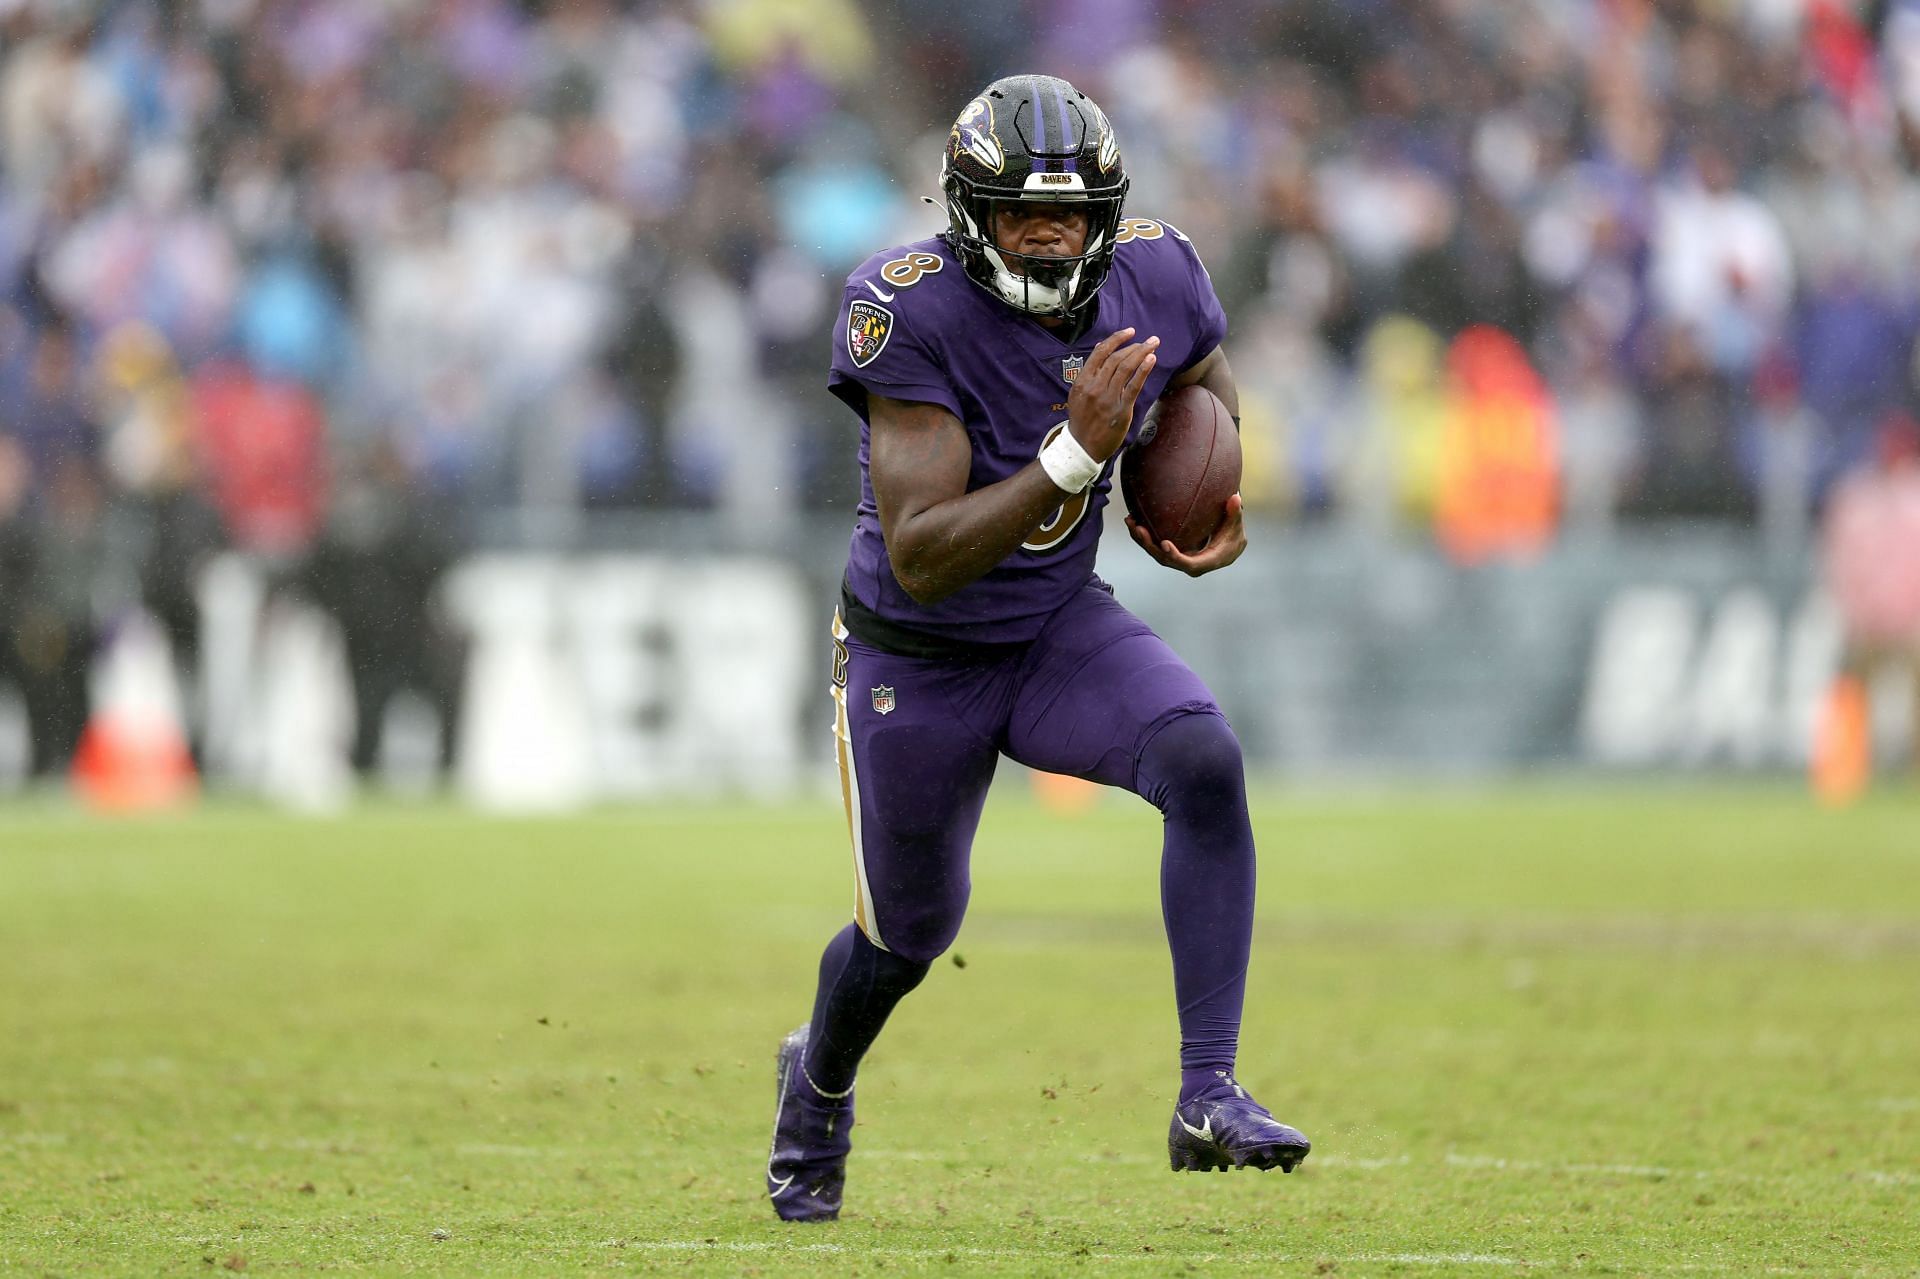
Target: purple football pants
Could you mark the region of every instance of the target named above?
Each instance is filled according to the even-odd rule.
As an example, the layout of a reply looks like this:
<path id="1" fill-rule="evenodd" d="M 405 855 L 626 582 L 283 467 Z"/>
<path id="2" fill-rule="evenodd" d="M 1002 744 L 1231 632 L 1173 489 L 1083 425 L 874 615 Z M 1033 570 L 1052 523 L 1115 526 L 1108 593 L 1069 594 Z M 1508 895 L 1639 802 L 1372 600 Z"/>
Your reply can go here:
<path id="1" fill-rule="evenodd" d="M 857 927 L 836 938 L 824 955 L 807 1068 L 817 1089 L 842 1091 L 889 1011 L 958 935 L 969 896 L 971 846 L 998 757 L 1134 791 L 1163 812 L 1162 904 L 1173 961 L 1184 1073 L 1233 1068 L 1252 928 L 1254 855 L 1239 745 L 1207 687 L 1163 641 L 1096 580 L 1052 617 L 1038 638 L 1017 655 L 983 660 L 928 660 L 885 653 L 850 636 L 835 617 L 836 734 L 855 862 Z"/>

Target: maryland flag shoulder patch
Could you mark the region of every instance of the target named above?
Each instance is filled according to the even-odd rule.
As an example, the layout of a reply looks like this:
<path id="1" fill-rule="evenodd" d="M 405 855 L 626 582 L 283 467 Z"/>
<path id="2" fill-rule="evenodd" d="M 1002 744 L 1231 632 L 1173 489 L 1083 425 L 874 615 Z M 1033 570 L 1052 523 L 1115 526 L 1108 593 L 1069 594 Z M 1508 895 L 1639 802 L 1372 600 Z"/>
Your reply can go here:
<path id="1" fill-rule="evenodd" d="M 879 356 L 891 334 L 894 324 L 894 315 L 885 307 L 863 300 L 854 300 L 849 310 L 847 340 L 849 353 L 856 367 L 864 368 Z"/>

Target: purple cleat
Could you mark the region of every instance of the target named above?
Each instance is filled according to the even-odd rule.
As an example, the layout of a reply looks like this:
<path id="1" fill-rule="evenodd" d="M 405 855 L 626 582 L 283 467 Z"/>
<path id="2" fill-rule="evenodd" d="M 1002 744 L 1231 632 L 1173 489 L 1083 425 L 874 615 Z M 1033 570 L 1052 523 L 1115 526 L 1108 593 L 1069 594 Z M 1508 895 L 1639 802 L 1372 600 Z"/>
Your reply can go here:
<path id="1" fill-rule="evenodd" d="M 783 1038 L 777 1057 L 778 1081 L 777 1111 L 766 1176 L 768 1193 L 777 1215 L 788 1221 L 829 1221 L 837 1218 L 841 1206 L 846 1160 L 850 1147 L 848 1132 L 854 1123 L 852 1088 L 839 1098 L 821 1100 L 808 1079 L 803 1064 L 810 1028 L 804 1024 Z"/>
<path id="2" fill-rule="evenodd" d="M 1265 1170 L 1277 1167 L 1289 1174 L 1307 1156 L 1312 1145 L 1303 1133 L 1275 1119 L 1226 1072 L 1218 1072 L 1219 1082 L 1176 1106 L 1169 1132 L 1169 1154 L 1173 1171 L 1207 1171 L 1249 1167 Z"/>

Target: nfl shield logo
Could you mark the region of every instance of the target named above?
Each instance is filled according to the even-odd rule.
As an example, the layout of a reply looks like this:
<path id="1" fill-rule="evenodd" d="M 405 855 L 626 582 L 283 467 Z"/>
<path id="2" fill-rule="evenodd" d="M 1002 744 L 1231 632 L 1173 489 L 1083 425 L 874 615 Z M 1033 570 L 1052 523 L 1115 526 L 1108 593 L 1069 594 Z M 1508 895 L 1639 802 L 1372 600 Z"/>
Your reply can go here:
<path id="1" fill-rule="evenodd" d="M 878 686 L 871 689 L 872 705 L 874 710 L 882 716 L 889 714 L 895 709 L 896 705 L 895 689 L 891 686 Z"/>
<path id="2" fill-rule="evenodd" d="M 1078 375 L 1085 363 L 1084 357 L 1078 356 L 1070 356 L 1064 358 L 1062 362 L 1062 377 L 1069 384 L 1074 384 L 1077 380 Z"/>

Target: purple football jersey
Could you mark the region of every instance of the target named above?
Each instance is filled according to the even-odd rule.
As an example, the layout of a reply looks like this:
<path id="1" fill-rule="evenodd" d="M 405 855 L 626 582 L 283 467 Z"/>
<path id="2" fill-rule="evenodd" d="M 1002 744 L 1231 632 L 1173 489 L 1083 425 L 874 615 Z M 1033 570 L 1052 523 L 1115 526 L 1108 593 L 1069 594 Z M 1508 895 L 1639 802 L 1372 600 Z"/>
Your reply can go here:
<path id="1" fill-rule="evenodd" d="M 1192 243 L 1167 223 L 1132 217 L 1121 224 L 1112 271 L 1095 300 L 1095 321 L 1072 343 L 972 282 L 943 239 L 936 237 L 874 255 L 850 275 L 836 327 L 829 388 L 859 414 L 863 423 L 859 452 L 861 494 L 846 577 L 855 599 L 889 622 L 934 636 L 975 643 L 1024 643 L 1091 578 L 1113 471 L 1111 459 L 1090 489 L 1067 500 L 1016 552 L 974 583 L 933 604 L 917 604 L 899 585 L 888 562 L 869 474 L 868 392 L 945 407 L 965 425 L 972 446 L 968 491 L 1004 480 L 1035 460 L 1055 429 L 1065 429 L 1070 386 L 1095 345 L 1116 330 L 1133 326 L 1136 340 L 1159 336 L 1158 360 L 1137 401 L 1128 439 L 1173 378 L 1212 352 L 1226 335 L 1226 319 Z"/>

